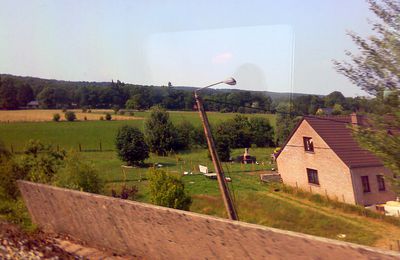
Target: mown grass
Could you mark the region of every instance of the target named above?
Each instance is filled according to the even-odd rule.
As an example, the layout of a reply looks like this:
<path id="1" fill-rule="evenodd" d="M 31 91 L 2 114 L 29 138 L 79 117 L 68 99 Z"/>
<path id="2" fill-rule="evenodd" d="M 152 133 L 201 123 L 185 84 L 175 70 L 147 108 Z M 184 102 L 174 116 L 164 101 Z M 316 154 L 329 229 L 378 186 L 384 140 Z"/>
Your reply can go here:
<path id="1" fill-rule="evenodd" d="M 88 121 L 66 122 L 26 122 L 4 123 L 0 124 L 0 138 L 8 148 L 18 151 L 22 149 L 29 139 L 36 139 L 40 140 L 44 143 L 48 143 L 66 149 L 78 149 L 80 144 L 82 150 L 99 150 L 101 145 L 103 150 L 112 150 L 115 148 L 114 143 L 114 139 L 118 128 L 124 125 L 136 126 L 140 129 L 144 128 L 144 119 L 140 120 L 110 121 Z M 169 113 L 173 123 L 178 123 L 183 120 L 187 120 L 197 126 L 201 126 L 201 121 L 197 112 L 177 112 L 173 111 Z M 210 112 L 209 115 L 211 126 L 234 116 L 236 114 L 230 113 L 222 113 Z M 269 119 L 272 125 L 275 125 L 275 115 L 267 114 L 252 114 L 246 116 L 253 117 L 264 117 Z M 147 118 L 150 112 L 136 112 L 135 116 Z"/>

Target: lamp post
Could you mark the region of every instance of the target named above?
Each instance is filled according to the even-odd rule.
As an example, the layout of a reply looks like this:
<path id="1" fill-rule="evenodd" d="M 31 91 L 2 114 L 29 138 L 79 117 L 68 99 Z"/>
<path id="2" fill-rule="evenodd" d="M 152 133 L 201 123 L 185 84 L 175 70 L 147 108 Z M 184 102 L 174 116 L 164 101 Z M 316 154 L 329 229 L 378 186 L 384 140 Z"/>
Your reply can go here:
<path id="1" fill-rule="evenodd" d="M 227 79 L 207 86 L 202 88 L 197 89 L 194 94 L 195 96 L 196 103 L 202 122 L 208 146 L 217 176 L 219 187 L 224 203 L 229 219 L 234 220 L 238 220 L 238 217 L 226 181 L 222 166 L 217 153 L 216 150 L 214 139 L 211 132 L 209 123 L 208 118 L 204 109 L 203 102 L 199 94 L 200 91 L 213 86 L 224 83 L 230 85 L 235 85 L 236 83 L 235 79 L 231 78 Z"/>

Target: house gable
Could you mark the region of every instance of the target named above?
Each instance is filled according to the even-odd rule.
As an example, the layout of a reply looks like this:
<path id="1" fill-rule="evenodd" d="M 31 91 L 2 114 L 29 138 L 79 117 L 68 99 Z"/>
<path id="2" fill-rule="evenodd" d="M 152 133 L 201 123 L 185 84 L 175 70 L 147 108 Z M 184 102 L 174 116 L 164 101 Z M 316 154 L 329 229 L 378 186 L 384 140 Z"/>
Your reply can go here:
<path id="1" fill-rule="evenodd" d="M 277 159 L 278 169 L 284 183 L 304 189 L 311 192 L 338 198 L 342 201 L 350 203 L 355 203 L 355 199 L 353 189 L 352 180 L 349 168 L 338 156 L 311 125 L 304 118 L 296 127 L 282 149 Z M 318 174 L 319 184 L 309 183 L 307 169 L 316 170 Z M 309 137 L 312 139 L 314 151 L 310 152 L 304 149 L 303 137 Z"/>

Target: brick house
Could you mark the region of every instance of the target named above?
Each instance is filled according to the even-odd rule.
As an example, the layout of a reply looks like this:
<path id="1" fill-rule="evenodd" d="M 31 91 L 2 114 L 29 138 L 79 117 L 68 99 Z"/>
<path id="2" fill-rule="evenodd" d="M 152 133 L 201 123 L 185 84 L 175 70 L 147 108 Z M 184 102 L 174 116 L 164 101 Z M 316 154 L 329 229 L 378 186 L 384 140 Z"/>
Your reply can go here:
<path id="1" fill-rule="evenodd" d="M 334 198 L 347 203 L 356 204 L 365 206 L 382 203 L 396 198 L 395 193 L 390 190 L 389 183 L 383 176 L 392 176 L 391 172 L 383 166 L 382 162 L 373 154 L 361 148 L 351 134 L 351 124 L 364 124 L 365 119 L 355 114 L 349 116 L 325 117 L 304 117 L 297 125 L 276 157 L 278 169 L 284 183 L 298 188 Z"/>

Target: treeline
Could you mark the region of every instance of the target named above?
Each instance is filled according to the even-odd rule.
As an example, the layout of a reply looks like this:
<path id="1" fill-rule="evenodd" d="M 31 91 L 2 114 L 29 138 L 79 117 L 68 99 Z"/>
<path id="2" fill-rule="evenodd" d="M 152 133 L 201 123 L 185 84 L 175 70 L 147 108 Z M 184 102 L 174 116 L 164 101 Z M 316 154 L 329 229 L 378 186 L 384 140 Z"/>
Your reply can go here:
<path id="1" fill-rule="evenodd" d="M 36 100 L 40 108 L 50 109 L 85 108 L 114 108 L 119 109 L 124 108 L 138 110 L 146 110 L 153 106 L 158 105 L 169 110 L 195 110 L 195 103 L 193 95 L 194 88 L 186 87 L 158 86 L 146 86 L 127 84 L 120 81 L 112 82 L 73 82 L 41 79 L 37 78 L 2 75 L 0 79 L 0 108 L 5 109 L 16 109 L 24 107 L 31 101 Z M 209 89 L 202 94 L 205 104 L 205 109 L 211 111 L 247 113 L 272 113 L 279 112 L 279 104 L 290 103 L 289 112 L 297 115 L 320 114 L 347 114 L 354 111 L 375 112 L 382 108 L 383 98 L 386 103 L 398 103 L 398 93 L 382 93 L 375 98 L 355 97 L 345 97 L 341 92 L 335 91 L 325 96 L 317 95 L 295 94 L 293 99 L 289 99 L 289 95 L 276 96 L 272 99 L 267 92 L 257 91 L 227 90 L 215 90 Z"/>

